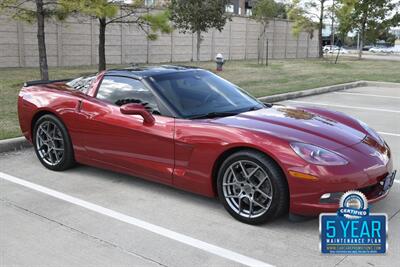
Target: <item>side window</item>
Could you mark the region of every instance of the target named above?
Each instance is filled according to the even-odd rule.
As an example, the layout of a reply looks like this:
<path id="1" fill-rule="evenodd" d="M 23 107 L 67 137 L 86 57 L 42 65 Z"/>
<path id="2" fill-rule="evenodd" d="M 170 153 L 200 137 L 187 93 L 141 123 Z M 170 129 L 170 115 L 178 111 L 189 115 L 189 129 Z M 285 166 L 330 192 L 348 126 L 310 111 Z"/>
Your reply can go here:
<path id="1" fill-rule="evenodd" d="M 114 76 L 105 76 L 102 81 L 98 90 L 97 94 L 97 98 L 119 106 L 129 103 L 139 103 L 145 106 L 148 110 L 154 114 L 160 114 L 158 106 L 155 98 L 151 91 L 147 88 L 138 80 L 126 77 Z"/>
<path id="2" fill-rule="evenodd" d="M 68 84 L 66 85 L 73 87 L 74 89 L 86 94 L 92 83 L 95 80 L 96 76 L 94 75 L 90 75 L 92 76 L 80 77 L 65 84 Z"/>

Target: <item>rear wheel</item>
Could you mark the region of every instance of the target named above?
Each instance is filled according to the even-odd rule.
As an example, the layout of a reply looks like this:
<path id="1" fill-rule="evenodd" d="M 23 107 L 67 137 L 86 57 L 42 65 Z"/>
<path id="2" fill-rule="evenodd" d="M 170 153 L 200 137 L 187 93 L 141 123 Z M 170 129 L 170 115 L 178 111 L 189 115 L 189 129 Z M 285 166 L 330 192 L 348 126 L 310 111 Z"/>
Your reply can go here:
<path id="1" fill-rule="evenodd" d="M 265 155 L 259 152 L 250 150 L 245 150 L 233 154 L 226 159 L 222 165 L 219 171 L 217 183 L 219 197 L 225 208 L 232 216 L 240 221 L 250 224 L 260 224 L 274 219 L 287 212 L 289 203 L 288 190 L 285 176 L 275 162 Z"/>
<path id="2" fill-rule="evenodd" d="M 40 161 L 46 168 L 57 171 L 65 170 L 73 166 L 75 162 L 74 160 L 72 144 L 67 131 L 62 122 L 55 116 L 49 114 L 41 117 L 36 121 L 34 128 L 33 142 L 36 154 Z"/>

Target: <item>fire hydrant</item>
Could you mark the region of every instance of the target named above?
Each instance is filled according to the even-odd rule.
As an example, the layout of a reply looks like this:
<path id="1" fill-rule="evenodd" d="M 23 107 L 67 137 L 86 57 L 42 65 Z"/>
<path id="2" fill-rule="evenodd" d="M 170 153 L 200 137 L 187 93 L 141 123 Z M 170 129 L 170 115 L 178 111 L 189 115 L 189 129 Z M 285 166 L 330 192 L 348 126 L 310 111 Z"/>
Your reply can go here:
<path id="1" fill-rule="evenodd" d="M 222 54 L 220 53 L 218 53 L 215 58 L 216 66 L 217 64 L 216 70 L 218 71 L 222 71 L 223 69 L 224 62 L 224 58 Z"/>

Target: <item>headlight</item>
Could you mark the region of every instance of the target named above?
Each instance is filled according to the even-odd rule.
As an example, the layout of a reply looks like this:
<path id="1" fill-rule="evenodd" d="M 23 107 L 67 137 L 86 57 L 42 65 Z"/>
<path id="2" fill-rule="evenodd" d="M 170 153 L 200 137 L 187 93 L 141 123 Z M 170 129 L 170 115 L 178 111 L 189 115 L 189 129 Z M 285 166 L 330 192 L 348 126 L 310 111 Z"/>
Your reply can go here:
<path id="1" fill-rule="evenodd" d="M 373 137 L 375 141 L 376 141 L 381 145 L 383 146 L 385 142 L 383 139 L 375 130 L 371 128 L 365 123 L 359 120 L 358 121 L 359 123 L 368 134 Z"/>
<path id="2" fill-rule="evenodd" d="M 297 155 L 298 155 L 307 162 L 318 165 L 326 165 L 330 166 L 339 165 L 345 165 L 349 162 L 337 154 L 331 151 L 324 149 L 320 147 L 308 144 L 294 142 L 290 144 L 290 145 Z"/>

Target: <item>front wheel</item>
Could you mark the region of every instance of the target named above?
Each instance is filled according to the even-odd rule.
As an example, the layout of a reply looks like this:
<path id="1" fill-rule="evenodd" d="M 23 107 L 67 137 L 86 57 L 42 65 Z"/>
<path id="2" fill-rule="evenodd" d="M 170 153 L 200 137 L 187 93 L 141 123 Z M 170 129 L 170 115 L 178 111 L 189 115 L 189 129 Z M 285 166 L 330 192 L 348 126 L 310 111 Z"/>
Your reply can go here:
<path id="1" fill-rule="evenodd" d="M 33 134 L 33 141 L 36 154 L 40 161 L 46 168 L 57 171 L 65 170 L 73 166 L 75 162 L 74 160 L 72 144 L 68 134 L 67 130 L 61 121 L 55 116 L 49 114 L 41 117 L 35 123 Z"/>
<path id="2" fill-rule="evenodd" d="M 260 224 L 274 219 L 287 212 L 289 204 L 288 186 L 284 175 L 277 164 L 267 156 L 259 152 L 250 150 L 245 150 L 233 154 L 226 159 L 219 170 L 217 184 L 219 198 L 228 212 L 236 219 L 245 223 L 252 224 Z"/>

